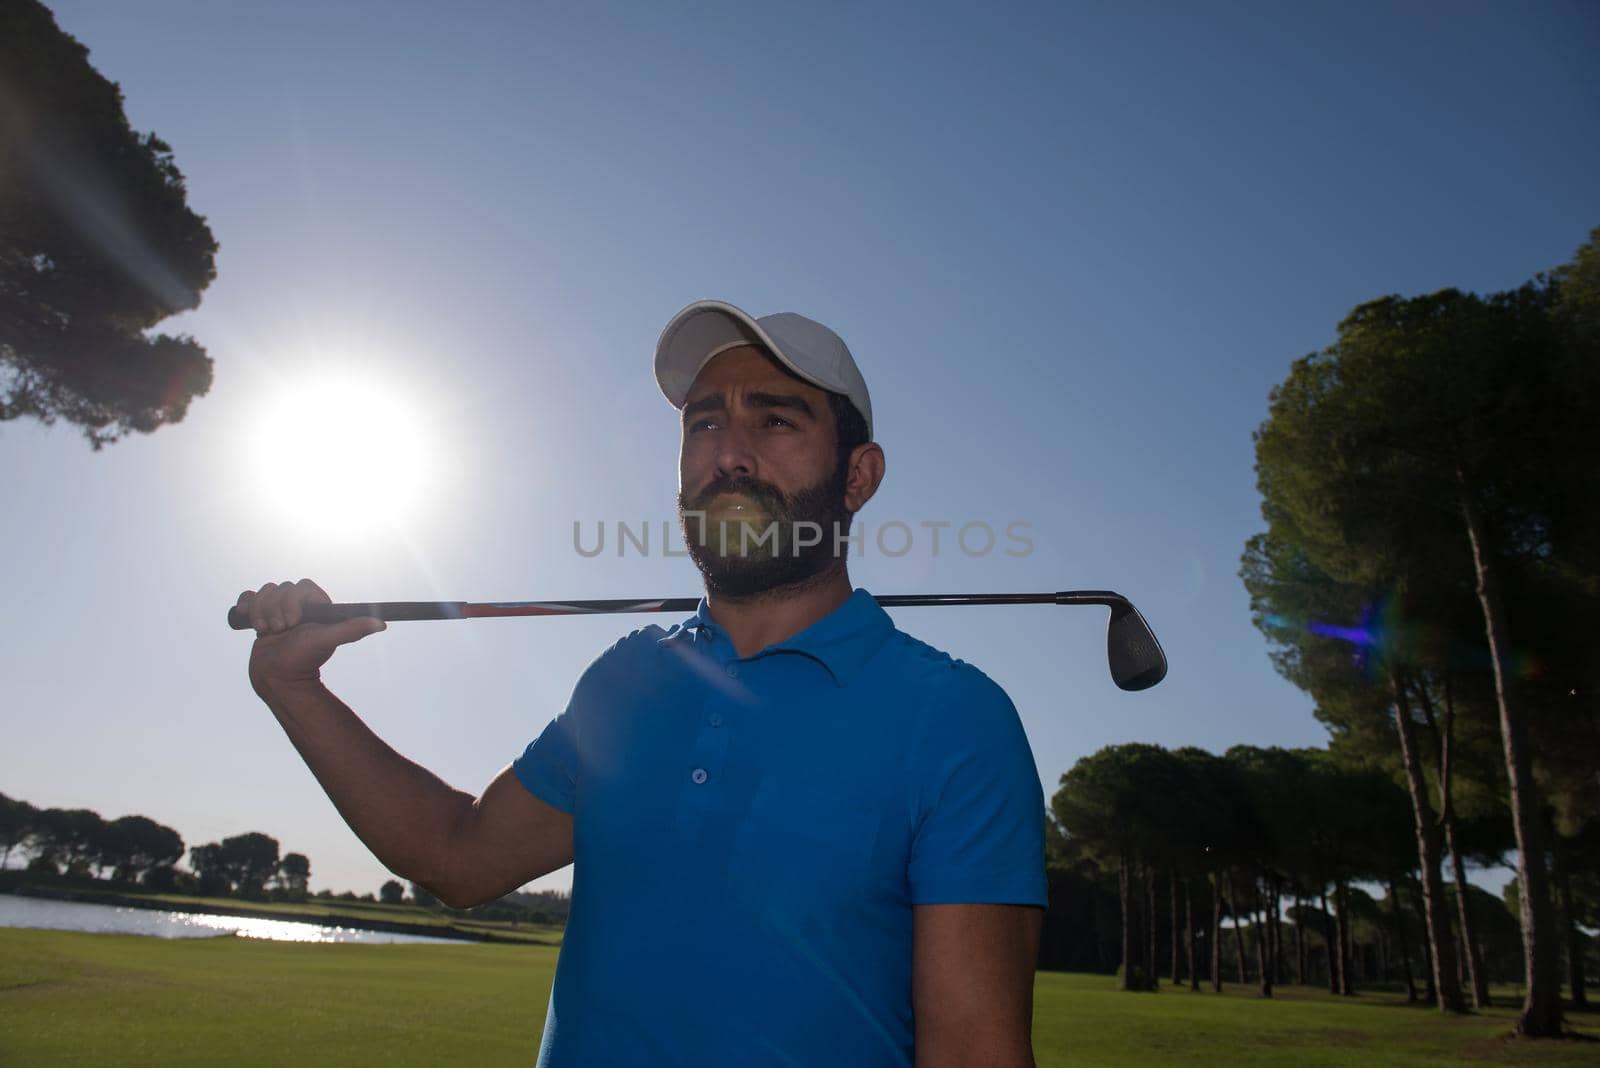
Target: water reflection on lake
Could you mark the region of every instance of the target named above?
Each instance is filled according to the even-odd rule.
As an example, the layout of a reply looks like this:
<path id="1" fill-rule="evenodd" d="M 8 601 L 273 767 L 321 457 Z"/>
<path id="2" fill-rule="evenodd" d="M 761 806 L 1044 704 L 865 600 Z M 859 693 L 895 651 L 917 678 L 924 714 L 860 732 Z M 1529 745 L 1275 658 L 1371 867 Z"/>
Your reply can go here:
<path id="1" fill-rule="evenodd" d="M 0 894 L 0 926 L 55 929 L 97 933 L 139 934 L 166 938 L 233 936 L 283 941 L 368 944 L 407 943 L 461 944 L 459 940 L 322 925 L 308 922 L 131 908 L 92 903 L 60 901 Z"/>

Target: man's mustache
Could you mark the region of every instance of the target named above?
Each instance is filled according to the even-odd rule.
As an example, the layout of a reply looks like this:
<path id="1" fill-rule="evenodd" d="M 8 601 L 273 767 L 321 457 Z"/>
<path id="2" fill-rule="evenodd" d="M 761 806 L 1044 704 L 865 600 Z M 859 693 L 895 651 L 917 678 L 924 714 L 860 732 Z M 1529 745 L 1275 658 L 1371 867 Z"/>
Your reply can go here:
<path id="1" fill-rule="evenodd" d="M 709 484 L 690 502 L 684 504 L 685 509 L 692 511 L 704 510 L 705 506 L 718 495 L 736 493 L 750 497 L 770 511 L 787 510 L 789 502 L 782 492 L 770 484 L 748 477 L 721 476 Z"/>

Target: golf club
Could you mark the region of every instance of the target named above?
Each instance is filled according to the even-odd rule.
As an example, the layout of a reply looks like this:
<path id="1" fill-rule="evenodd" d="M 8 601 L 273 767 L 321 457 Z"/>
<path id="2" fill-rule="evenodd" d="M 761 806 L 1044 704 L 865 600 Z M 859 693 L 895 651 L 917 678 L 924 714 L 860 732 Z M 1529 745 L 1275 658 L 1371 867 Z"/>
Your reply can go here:
<path id="1" fill-rule="evenodd" d="M 1114 683 L 1123 690 L 1136 691 L 1153 687 L 1167 675 L 1167 660 L 1155 636 L 1135 606 L 1119 593 L 1098 589 L 1047 593 L 955 594 L 890 595 L 874 598 L 882 607 L 1045 604 L 1066 605 L 1106 605 L 1111 611 L 1107 635 L 1109 666 Z M 356 617 L 373 617 L 387 621 L 439 620 L 498 617 L 660 612 L 695 612 L 701 600 L 695 596 L 649 600 L 609 599 L 550 602 L 400 602 L 303 604 L 302 621 L 332 624 Z M 235 630 L 250 629 L 249 617 L 235 606 L 228 611 L 228 625 Z"/>

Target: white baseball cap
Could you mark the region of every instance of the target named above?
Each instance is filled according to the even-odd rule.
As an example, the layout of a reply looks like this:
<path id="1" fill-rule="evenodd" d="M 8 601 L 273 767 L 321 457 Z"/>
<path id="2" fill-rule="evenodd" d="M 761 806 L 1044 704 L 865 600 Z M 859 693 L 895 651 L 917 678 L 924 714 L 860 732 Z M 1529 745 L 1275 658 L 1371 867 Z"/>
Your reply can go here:
<path id="1" fill-rule="evenodd" d="M 872 433 L 872 408 L 866 384 L 845 342 L 828 327 L 796 313 L 776 313 L 756 319 L 735 306 L 719 301 L 701 301 L 690 304 L 672 318 L 658 340 L 655 357 L 655 374 L 661 390 L 675 408 L 683 408 L 694 379 L 711 359 L 727 349 L 748 344 L 762 347 L 798 377 L 826 391 L 843 395 L 855 405 L 865 422 L 869 439 Z"/>

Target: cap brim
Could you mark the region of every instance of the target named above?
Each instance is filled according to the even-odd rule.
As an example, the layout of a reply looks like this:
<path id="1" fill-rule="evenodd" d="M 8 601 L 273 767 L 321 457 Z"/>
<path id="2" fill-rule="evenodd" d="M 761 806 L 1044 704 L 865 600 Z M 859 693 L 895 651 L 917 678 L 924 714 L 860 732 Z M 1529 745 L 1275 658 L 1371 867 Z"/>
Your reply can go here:
<path id="1" fill-rule="evenodd" d="M 676 314 L 663 330 L 656 347 L 655 372 L 659 387 L 673 406 L 682 409 L 696 376 L 715 355 L 737 345 L 758 345 L 797 377 L 826 391 L 839 392 L 837 387 L 821 381 L 794 365 L 756 320 L 740 309 L 725 302 L 708 300 L 692 303 Z"/>

